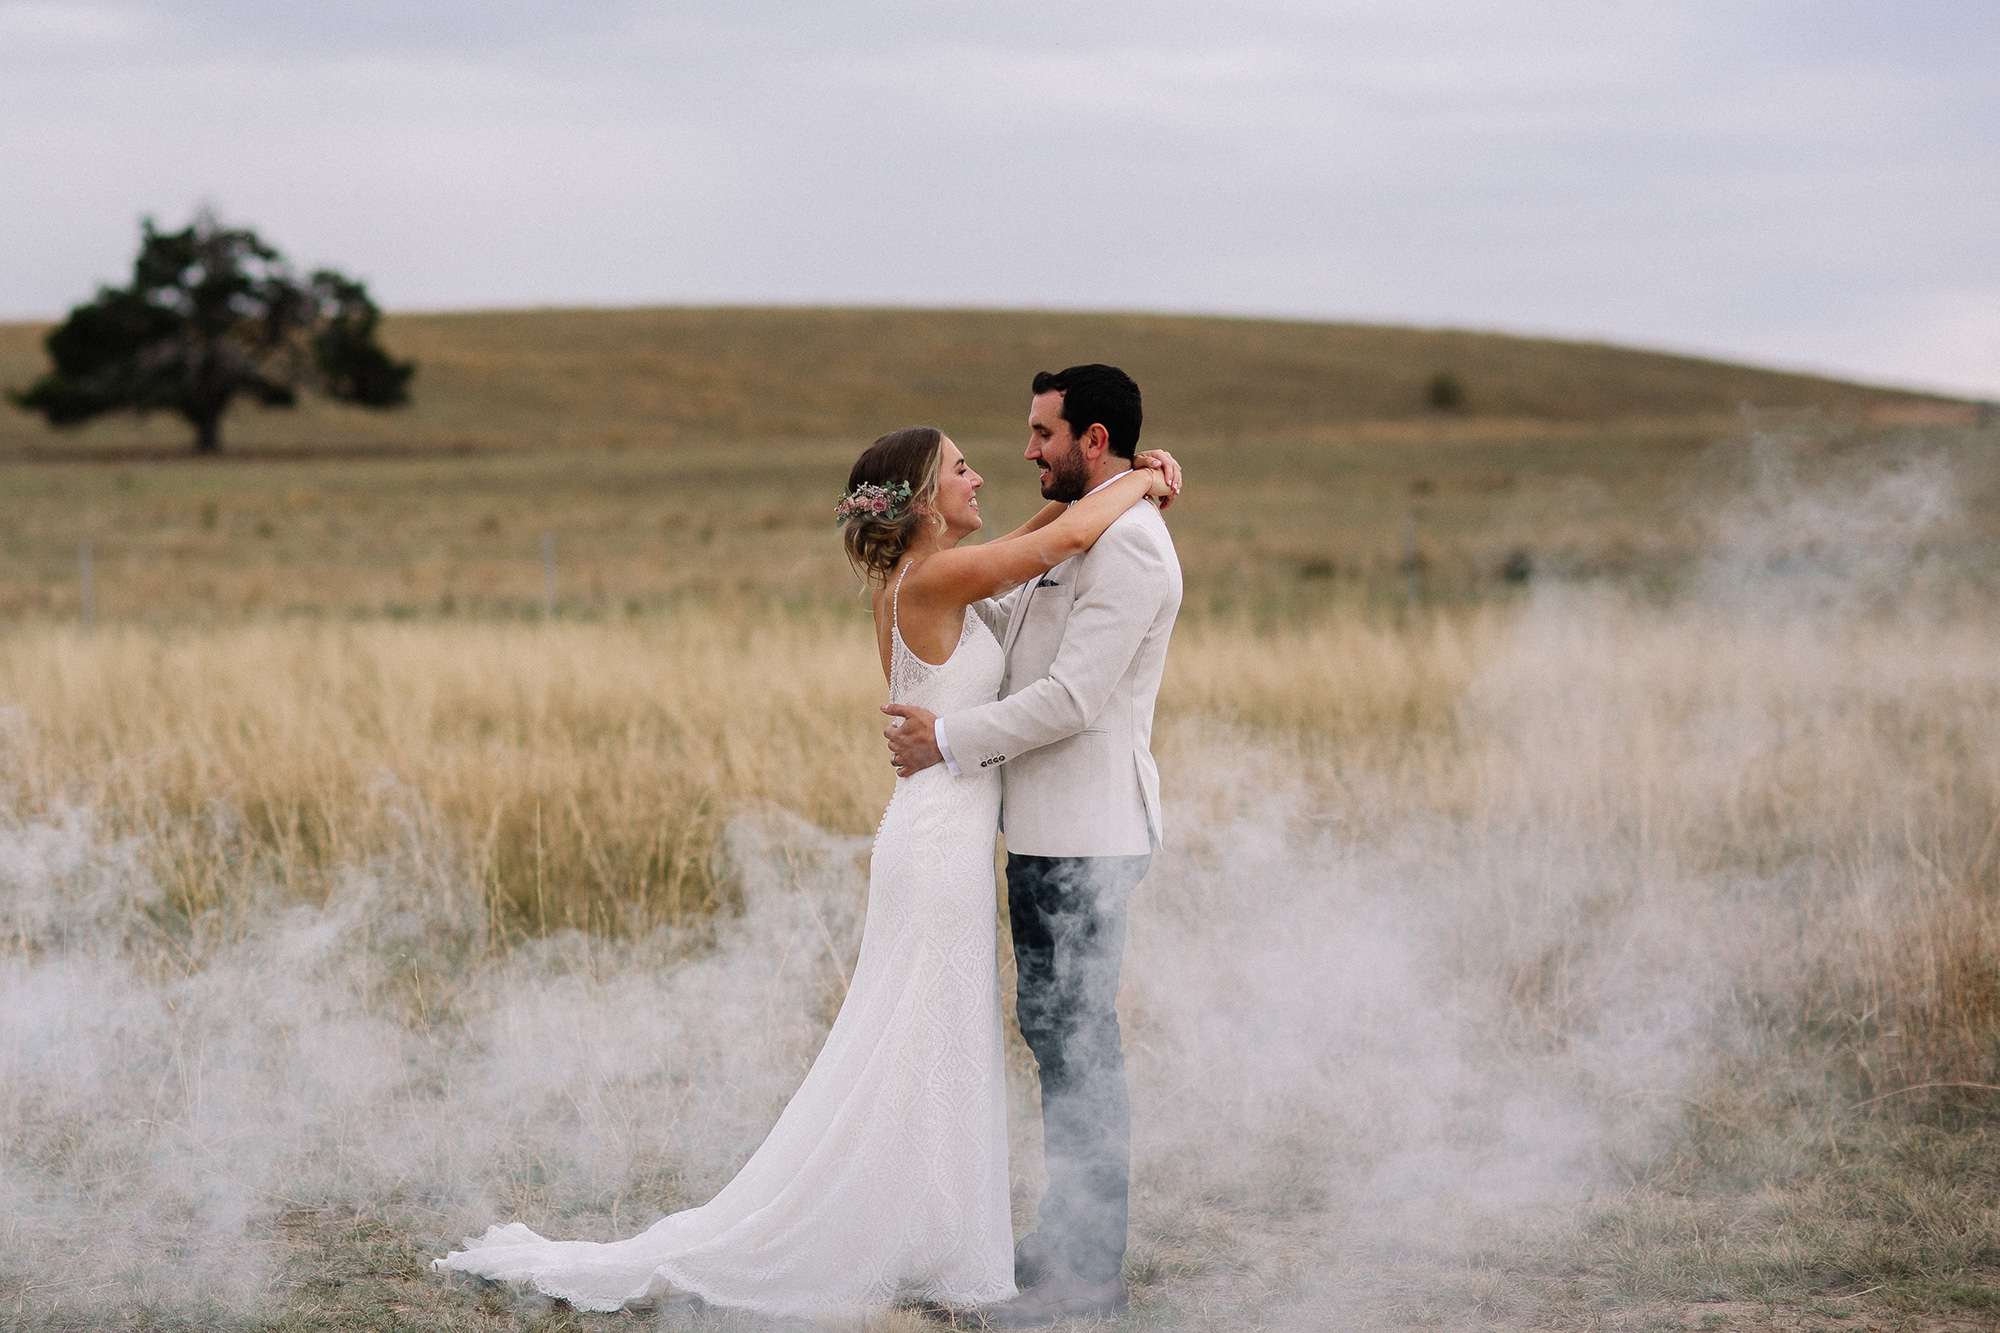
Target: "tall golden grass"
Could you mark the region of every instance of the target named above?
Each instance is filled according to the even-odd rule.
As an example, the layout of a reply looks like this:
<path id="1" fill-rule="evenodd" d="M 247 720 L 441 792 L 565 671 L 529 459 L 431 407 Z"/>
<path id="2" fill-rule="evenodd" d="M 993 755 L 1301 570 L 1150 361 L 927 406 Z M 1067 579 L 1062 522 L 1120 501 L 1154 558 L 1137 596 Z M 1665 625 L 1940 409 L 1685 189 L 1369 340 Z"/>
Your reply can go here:
<path id="1" fill-rule="evenodd" d="M 1784 881 L 1765 920 L 1810 945 L 1767 1017 L 1788 1040 L 1822 1043 L 1858 1096 L 1914 1096 L 1919 1085 L 2000 1083 L 2000 614 L 1974 609 L 1857 614 L 1645 603 L 1610 591 L 1568 591 L 1521 604 L 1399 620 L 1352 610 L 1287 628 L 1195 619 L 1175 637 L 1158 742 L 1177 822 L 1199 830 L 1270 783 L 1304 791 L 1304 817 L 1336 821 L 1363 841 L 1417 827 L 1506 847 L 1568 848 L 1604 877 L 1603 895 L 1654 894 L 1694 912 L 1718 884 L 1740 897 Z M 169 925 L 194 947 L 263 903 L 322 897 L 339 871 L 412 848 L 482 886 L 498 940 L 568 928 L 627 933 L 728 909 L 732 893 L 713 853 L 725 820 L 749 805 L 776 805 L 845 833 L 870 829 L 893 785 L 878 735 L 883 685 L 871 635 L 860 614 L 703 609 L 626 624 L 257 623 L 196 632 L 28 626 L 0 641 L 0 797 L 15 820 L 82 806 L 112 835 L 137 839 L 161 884 Z M 1560 1025 L 1566 949 L 1522 961 L 1511 986 L 1523 1023 Z M 1254 777 L 1218 786 L 1200 773 L 1249 747 L 1259 757 Z"/>
<path id="2" fill-rule="evenodd" d="M 582 928 L 638 929 L 715 910 L 728 897 L 710 858 L 721 823 L 747 803 L 775 803 L 828 828 L 861 833 L 872 827 L 894 783 L 878 733 L 884 685 L 864 614 L 736 612 L 698 606 L 671 618 L 605 623 L 280 623 L 178 631 L 30 626 L 0 642 L 0 695 L 8 720 L 0 770 L 13 810 L 25 814 L 82 804 L 119 835 L 145 838 L 173 911 L 189 920 L 239 907 L 272 891 L 314 898 L 338 870 L 396 851 L 412 836 L 412 820 L 488 892 L 495 922 L 513 931 Z M 1474 641 L 1493 633 L 1490 614 L 1468 624 L 1438 618 L 1415 636 L 1358 617 L 1289 634 L 1276 656 L 1256 634 L 1220 623 L 1181 635 L 1168 711 L 1392 745 L 1411 725 L 1442 726 L 1474 662 Z"/>
<path id="3" fill-rule="evenodd" d="M 887 764 L 863 763 L 875 685 L 860 628 L 826 619 L 737 621 L 696 614 L 643 626 L 245 626 L 219 632 L 33 630 L 7 640 L 0 689 L 12 712 L 5 771 L 18 810 L 82 802 L 119 833 L 146 837 L 173 912 L 193 920 L 274 892 L 317 897 L 332 873 L 400 848 L 418 820 L 435 849 L 487 887 L 497 923 L 516 929 L 632 927 L 713 910 L 720 900 L 708 858 L 719 823 L 741 801 L 773 801 L 833 827 L 863 827 L 888 782 Z"/>

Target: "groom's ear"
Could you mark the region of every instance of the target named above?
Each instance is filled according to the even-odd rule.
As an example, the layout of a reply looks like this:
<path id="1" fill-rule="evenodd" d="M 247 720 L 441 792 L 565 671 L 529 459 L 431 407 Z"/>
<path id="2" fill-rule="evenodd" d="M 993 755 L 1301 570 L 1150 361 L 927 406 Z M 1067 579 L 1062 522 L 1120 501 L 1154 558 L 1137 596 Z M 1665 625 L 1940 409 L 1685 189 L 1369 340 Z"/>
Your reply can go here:
<path id="1" fill-rule="evenodd" d="M 1108 429 L 1101 423 L 1093 423 L 1086 430 L 1081 440 L 1087 460 L 1094 463 L 1109 449 Z"/>

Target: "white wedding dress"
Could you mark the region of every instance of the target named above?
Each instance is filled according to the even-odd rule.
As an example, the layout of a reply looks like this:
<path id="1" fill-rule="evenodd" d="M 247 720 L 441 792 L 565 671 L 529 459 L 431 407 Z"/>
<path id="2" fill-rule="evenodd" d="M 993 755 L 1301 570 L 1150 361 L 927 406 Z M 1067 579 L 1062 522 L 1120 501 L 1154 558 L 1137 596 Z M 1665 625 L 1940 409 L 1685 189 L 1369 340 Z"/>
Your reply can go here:
<path id="1" fill-rule="evenodd" d="M 668 1286 L 717 1303 L 776 1315 L 813 1316 L 921 1300 L 973 1306 L 1014 1296 L 993 858 L 1000 796 L 998 771 L 968 771 L 953 779 L 940 764 L 898 781 L 874 841 L 863 937 L 849 991 L 818 1057 L 768 1137 L 730 1183 L 706 1205 L 666 1217 L 635 1237 L 610 1243 L 547 1240 L 519 1222 L 495 1227 L 432 1266 L 535 1287 L 582 1310 L 607 1311 Z M 915 658 L 892 623 L 890 699 L 942 714 L 995 699 L 1004 669 L 1002 649 L 982 620 L 968 609 L 957 647 L 941 666 Z"/>

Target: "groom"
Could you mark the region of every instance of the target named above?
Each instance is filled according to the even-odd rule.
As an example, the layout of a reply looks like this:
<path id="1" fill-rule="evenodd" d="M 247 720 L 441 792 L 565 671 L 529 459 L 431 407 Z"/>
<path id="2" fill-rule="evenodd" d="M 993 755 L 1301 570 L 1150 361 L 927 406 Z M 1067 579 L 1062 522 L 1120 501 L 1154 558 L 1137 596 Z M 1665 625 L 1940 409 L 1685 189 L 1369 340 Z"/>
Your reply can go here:
<path id="1" fill-rule="evenodd" d="M 1017 962 L 1019 1025 L 1039 1066 L 1048 1188 L 1039 1206 L 1039 1228 L 1016 1244 L 1017 1298 L 985 1312 L 989 1325 L 1032 1326 L 1066 1316 L 1112 1314 L 1123 1310 L 1131 1126 L 1116 1001 L 1129 898 L 1162 840 L 1157 770 L 1149 748 L 1154 706 L 1183 586 L 1175 550 L 1158 508 L 1139 503 L 1114 522 L 1093 547 L 997 602 L 976 607 L 1003 644 L 1007 663 L 998 701 L 942 716 L 899 704 L 883 710 L 904 719 L 886 732 L 899 773 L 910 774 L 942 761 L 951 773 L 1001 766 L 1010 922 Z M 1044 498 L 1073 502 L 1131 469 L 1142 422 L 1140 389 L 1122 370 L 1095 363 L 1034 376 L 1026 458 L 1038 464 Z"/>

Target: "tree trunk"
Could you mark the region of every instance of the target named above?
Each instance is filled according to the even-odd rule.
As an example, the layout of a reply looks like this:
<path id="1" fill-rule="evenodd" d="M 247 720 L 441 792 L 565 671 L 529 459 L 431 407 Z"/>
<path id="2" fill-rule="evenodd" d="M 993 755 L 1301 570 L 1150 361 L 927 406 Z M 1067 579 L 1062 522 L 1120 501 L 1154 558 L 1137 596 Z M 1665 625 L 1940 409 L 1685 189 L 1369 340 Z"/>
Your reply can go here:
<path id="1" fill-rule="evenodd" d="M 216 339 L 198 334 L 187 369 L 187 393 L 180 406 L 182 412 L 196 429 L 195 452 L 199 455 L 217 453 L 220 449 L 220 426 L 235 390 L 226 374 L 223 350 Z"/>
<path id="2" fill-rule="evenodd" d="M 221 413 L 202 413 L 192 418 L 196 431 L 195 451 L 199 454 L 220 452 L 220 429 Z"/>

